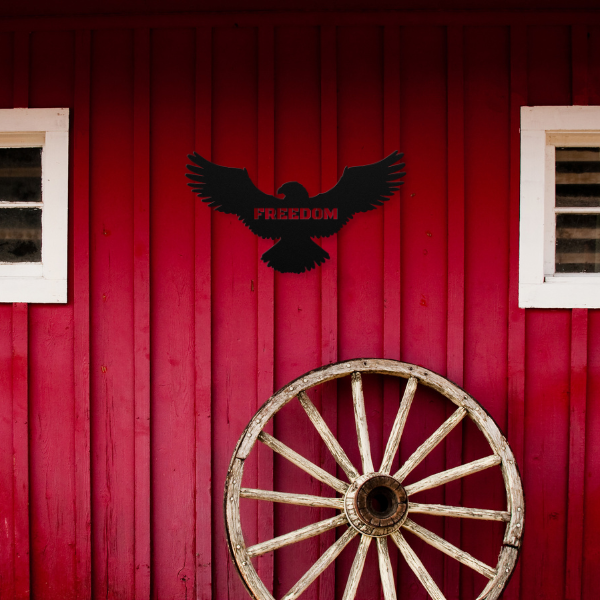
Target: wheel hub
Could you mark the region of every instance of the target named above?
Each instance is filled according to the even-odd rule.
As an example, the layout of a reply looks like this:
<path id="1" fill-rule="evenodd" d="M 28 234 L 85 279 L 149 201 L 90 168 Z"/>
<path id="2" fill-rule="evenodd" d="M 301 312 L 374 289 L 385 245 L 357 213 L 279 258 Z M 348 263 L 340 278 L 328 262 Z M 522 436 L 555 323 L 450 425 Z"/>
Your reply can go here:
<path id="1" fill-rule="evenodd" d="M 374 537 L 386 536 L 399 529 L 407 517 L 408 507 L 408 498 L 404 487 L 395 479 L 391 476 L 379 473 L 369 473 L 358 478 L 354 481 L 346 493 L 344 500 L 345 511 L 350 524 L 361 533 Z"/>

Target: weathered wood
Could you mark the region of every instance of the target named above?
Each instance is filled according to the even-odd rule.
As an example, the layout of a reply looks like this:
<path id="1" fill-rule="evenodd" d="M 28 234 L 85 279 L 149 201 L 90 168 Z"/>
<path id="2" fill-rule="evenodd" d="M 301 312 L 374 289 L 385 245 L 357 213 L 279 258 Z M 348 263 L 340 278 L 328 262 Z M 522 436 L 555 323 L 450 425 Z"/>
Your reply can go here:
<path id="1" fill-rule="evenodd" d="M 500 554 L 496 570 L 497 573 L 494 579 L 490 580 L 476 600 L 497 600 L 502 593 L 503 589 L 511 575 L 519 553 L 519 549 L 508 546 L 504 546 Z"/>
<path id="2" fill-rule="evenodd" d="M 342 600 L 354 600 L 363 570 L 365 561 L 369 547 L 373 538 L 369 536 L 362 535 L 357 552 L 352 565 Z"/>
<path id="3" fill-rule="evenodd" d="M 224 506 L 226 525 L 226 531 L 228 546 L 236 568 L 246 587 L 262 600 L 275 600 L 251 565 L 250 558 L 247 553 L 240 520 L 239 493 L 243 476 L 244 462 L 234 457 L 229 469 L 225 486 L 226 492 Z"/>
<path id="4" fill-rule="evenodd" d="M 298 394 L 298 399 L 302 406 L 337 463 L 344 471 L 351 481 L 359 477 L 359 473 L 349 459 L 339 443 L 306 393 L 303 391 Z"/>
<path id="5" fill-rule="evenodd" d="M 350 526 L 347 531 L 321 556 L 307 572 L 281 600 L 294 600 L 299 597 L 308 586 L 334 561 L 348 543 L 359 533 Z"/>
<path id="6" fill-rule="evenodd" d="M 414 494 L 421 491 L 442 485 L 444 484 L 491 467 L 501 463 L 501 457 L 494 455 L 471 462 L 433 475 L 405 487 L 407 494 Z"/>
<path id="7" fill-rule="evenodd" d="M 397 597 L 395 587 L 394 575 L 389 554 L 387 537 L 377 537 L 377 544 L 379 568 L 381 578 L 384 600 L 397 600 Z"/>
<path id="8" fill-rule="evenodd" d="M 342 493 L 345 493 L 349 486 L 344 482 L 338 479 L 306 459 L 272 436 L 265 432 L 261 432 L 258 439 L 270 448 L 315 478 Z"/>
<path id="9" fill-rule="evenodd" d="M 454 545 L 419 525 L 410 519 L 407 519 L 403 525 L 403 527 L 410 531 L 427 543 L 476 571 L 489 579 L 493 579 L 496 575 L 496 571 L 484 563 L 478 560 L 468 553 L 461 550 Z"/>
<path id="10" fill-rule="evenodd" d="M 415 511 L 443 516 L 450 516 L 508 521 L 504 541 L 508 545 L 502 548 L 500 560 L 502 560 L 508 548 L 513 551 L 520 545 L 524 512 L 522 489 L 514 457 L 504 437 L 487 412 L 469 395 L 446 379 L 419 366 L 383 359 L 359 359 L 331 365 L 307 373 L 280 390 L 257 412 L 239 441 L 231 464 L 247 457 L 257 438 L 266 441 L 278 449 L 284 451 L 284 455 L 308 462 L 311 475 L 314 466 L 281 443 L 260 431 L 260 427 L 266 423 L 284 406 L 299 394 L 316 385 L 358 372 L 365 372 L 396 376 L 408 379 L 414 377 L 418 383 L 431 388 L 446 397 L 459 408 L 426 442 L 428 451 L 467 414 L 481 431 L 488 442 L 493 453 L 499 457 L 507 495 L 508 511 L 488 511 L 440 505 L 415 505 Z M 498 573 L 490 583 L 485 600 L 493 600 L 500 594 L 506 580 L 505 573 Z M 313 571 L 291 590 L 289 598 L 295 598 L 325 569 L 326 565 L 317 573 Z M 259 600 L 270 600 L 271 596 L 265 594 L 251 583 L 257 575 L 243 575 L 245 583 Z M 420 572 L 421 579 L 431 595 L 439 600 L 444 596 L 434 595 L 440 591 L 428 576 Z M 244 567 L 240 566 L 246 554 L 242 547 L 235 555 L 236 566 L 241 569 L 254 570 L 250 562 Z M 413 552 L 405 549 L 412 562 L 411 568 L 418 568 L 418 564 L 412 559 Z M 515 561 L 508 561 L 506 566 L 511 572 Z M 333 560 L 330 547 L 319 560 L 326 554 Z M 348 486 L 338 479 L 336 485 Z M 424 452 L 419 462 L 428 452 Z M 495 461 L 499 458 L 489 457 Z M 337 490 L 345 493 L 344 489 Z"/>
<path id="11" fill-rule="evenodd" d="M 266 553 L 320 534 L 324 532 L 347 523 L 347 518 L 345 514 L 341 514 L 326 520 L 321 521 L 272 539 L 252 546 L 247 549 L 248 556 L 253 557 L 261 555 Z"/>
<path id="12" fill-rule="evenodd" d="M 430 595 L 433 600 L 446 600 L 444 596 L 418 557 L 399 532 L 395 532 L 390 535 L 397 546 L 411 569 Z"/>
<path id="13" fill-rule="evenodd" d="M 296 494 L 246 488 L 241 488 L 240 492 L 240 496 L 244 498 L 284 503 L 288 504 L 337 509 L 344 510 L 343 498 L 334 498 L 300 494 Z"/>
<path id="14" fill-rule="evenodd" d="M 384 455 L 379 472 L 389 474 L 393 460 L 398 448 L 411 405 L 414 398 L 418 383 L 416 377 L 411 377 L 407 383 L 399 409 L 395 419 L 389 439 L 385 450 Z"/>
<path id="15" fill-rule="evenodd" d="M 499 511 L 450 506 L 435 504 L 422 504 L 409 502 L 409 513 L 422 514 L 427 514 L 441 516 L 464 518 L 486 520 L 507 522 L 510 521 L 510 513 L 507 511 Z"/>
<path id="16" fill-rule="evenodd" d="M 402 482 L 411 471 L 422 462 L 425 458 L 444 438 L 467 414 L 467 410 L 463 407 L 458 409 L 414 452 L 394 476 L 397 479 Z"/>
<path id="17" fill-rule="evenodd" d="M 358 440 L 359 449 L 363 468 L 363 473 L 368 473 L 374 471 L 372 460 L 368 429 L 362 384 L 362 379 L 359 372 L 354 372 L 351 377 L 353 402 Z"/>

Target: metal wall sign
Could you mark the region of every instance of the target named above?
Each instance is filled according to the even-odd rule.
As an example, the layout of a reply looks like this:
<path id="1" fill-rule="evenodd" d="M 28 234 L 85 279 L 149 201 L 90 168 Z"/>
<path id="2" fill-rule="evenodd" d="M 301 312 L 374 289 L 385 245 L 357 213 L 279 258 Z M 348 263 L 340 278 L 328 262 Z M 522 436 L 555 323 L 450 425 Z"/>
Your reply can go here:
<path id="1" fill-rule="evenodd" d="M 252 182 L 246 169 L 232 168 L 214 164 L 196 153 L 187 156 L 194 163 L 186 165 L 190 172 L 185 175 L 192 181 L 188 184 L 201 199 L 217 211 L 235 215 L 255 234 L 266 239 L 278 240 L 274 246 L 262 255 L 261 259 L 269 266 L 282 273 L 301 273 L 314 268 L 330 258 L 328 253 L 311 239 L 331 236 L 339 231 L 355 214 L 375 209 L 392 197 L 402 183 L 404 163 L 398 163 L 403 155 L 395 151 L 381 161 L 368 165 L 346 168 L 337 184 L 327 192 L 310 197 L 307 190 L 299 182 L 288 182 L 279 187 L 276 194 L 283 194 L 283 199 L 262 192 Z"/>

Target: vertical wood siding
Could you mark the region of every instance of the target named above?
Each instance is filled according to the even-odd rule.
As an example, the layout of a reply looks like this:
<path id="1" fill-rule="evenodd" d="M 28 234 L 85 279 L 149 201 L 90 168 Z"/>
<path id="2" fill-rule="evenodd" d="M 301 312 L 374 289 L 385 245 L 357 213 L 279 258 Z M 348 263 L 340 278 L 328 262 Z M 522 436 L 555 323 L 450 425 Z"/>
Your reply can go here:
<path id="1" fill-rule="evenodd" d="M 411 26 L 396 20 L 309 21 L 263 17 L 247 27 L 205 18 L 186 26 L 107 27 L 107 22 L 0 32 L 0 108 L 65 106 L 71 108 L 69 267 L 69 302 L 65 305 L 0 304 L 0 599 L 241 599 L 247 596 L 228 557 L 222 514 L 222 492 L 231 453 L 247 422 L 273 391 L 305 371 L 324 364 L 360 356 L 387 357 L 420 364 L 451 378 L 479 400 L 507 434 L 523 475 L 528 515 L 522 558 L 505 595 L 509 599 L 592 600 L 597 597 L 596 571 L 600 556 L 600 403 L 600 324 L 598 311 L 517 309 L 520 105 L 600 104 L 600 25 L 546 24 L 426 20 Z M 259 258 L 271 243 L 257 238 L 233 216 L 214 212 L 193 198 L 183 175 L 187 154 L 194 150 L 220 164 L 244 168 L 264 192 L 273 193 L 285 181 L 300 180 L 312 196 L 333 186 L 345 166 L 374 162 L 397 148 L 405 153 L 408 174 L 398 198 L 351 221 L 337 236 L 320 241 L 332 258 L 321 267 L 300 275 L 274 273 Z M 258 559 L 256 568 L 277 598 L 286 593 L 336 537 L 332 531 Z M 244 533 L 249 545 L 331 516 L 331 510 L 242 502 Z M 321 484 L 261 447 L 246 460 L 244 486 L 327 494 Z M 374 462 L 379 463 L 404 385 L 366 376 L 364 383 Z M 342 381 L 325 385 L 312 398 L 353 462 L 359 462 L 349 384 Z M 497 473 L 487 472 L 423 493 L 422 501 L 497 509 L 503 486 Z M 268 427 L 279 439 L 330 471 L 336 467 L 299 405 L 289 404 Z M 449 600 L 474 598 L 484 580 L 413 537 L 411 543 Z M 428 517 L 427 527 L 490 564 L 496 563 L 501 528 Z M 482 457 L 485 450 L 477 430 L 465 422 L 415 470 L 416 477 Z M 420 405 L 400 447 L 403 459 L 450 414 L 434 394 L 420 389 Z M 354 554 L 347 550 L 302 597 L 319 600 L 341 598 Z M 381 598 L 376 556 L 371 552 L 357 593 L 361 600 Z M 427 595 L 395 549 L 390 549 L 394 571 L 415 600 Z"/>

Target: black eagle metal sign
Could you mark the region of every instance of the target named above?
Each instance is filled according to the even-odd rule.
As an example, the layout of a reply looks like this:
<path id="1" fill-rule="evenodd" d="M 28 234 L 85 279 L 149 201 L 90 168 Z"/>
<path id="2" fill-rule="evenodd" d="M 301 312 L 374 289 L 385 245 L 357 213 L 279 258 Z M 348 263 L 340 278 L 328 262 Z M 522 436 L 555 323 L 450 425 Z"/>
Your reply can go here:
<path id="1" fill-rule="evenodd" d="M 375 209 L 392 197 L 402 183 L 404 163 L 397 162 L 404 156 L 396 151 L 379 162 L 362 166 L 346 167 L 337 184 L 329 191 L 310 197 L 307 190 L 298 182 L 286 182 L 277 190 L 277 194 L 284 194 L 283 199 L 262 192 L 254 185 L 245 169 L 226 167 L 215 164 L 195 153 L 187 156 L 194 164 L 186 165 L 190 172 L 185 175 L 192 181 L 188 184 L 199 197 L 211 207 L 220 212 L 234 214 L 255 234 L 262 238 L 278 240 L 275 245 L 262 255 L 261 260 L 277 271 L 284 273 L 300 273 L 313 268 L 330 258 L 328 253 L 311 239 L 331 236 L 339 231 L 355 214 Z"/>

